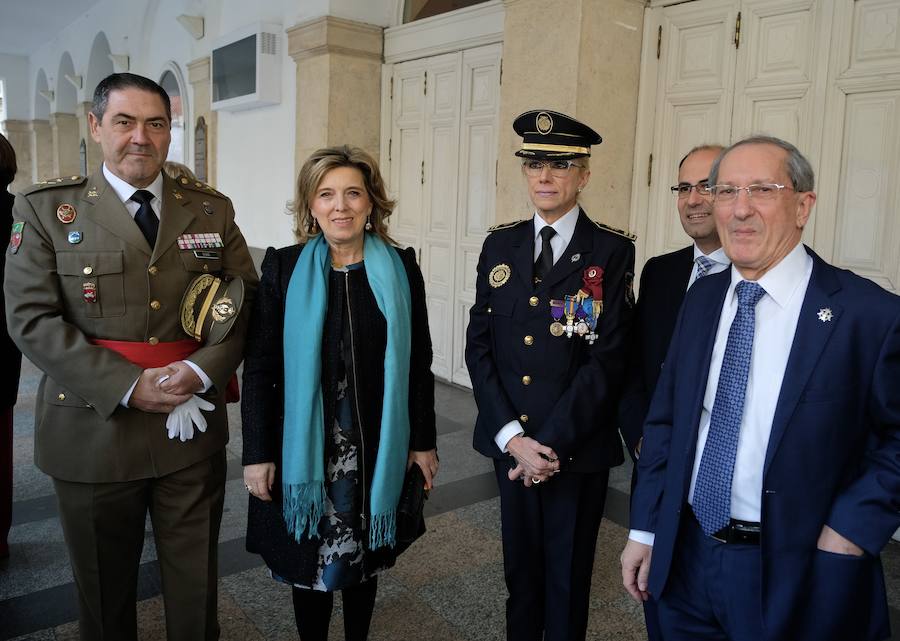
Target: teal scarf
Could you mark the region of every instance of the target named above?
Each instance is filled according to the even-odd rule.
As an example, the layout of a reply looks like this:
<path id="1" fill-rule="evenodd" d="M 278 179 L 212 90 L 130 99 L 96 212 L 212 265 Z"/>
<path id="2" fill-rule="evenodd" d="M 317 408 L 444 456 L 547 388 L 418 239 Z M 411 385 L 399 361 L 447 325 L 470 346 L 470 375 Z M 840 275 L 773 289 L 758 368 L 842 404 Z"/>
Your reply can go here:
<path id="1" fill-rule="evenodd" d="M 309 242 L 301 252 L 288 286 L 284 320 L 284 385 L 285 393 L 282 477 L 283 487 L 283 515 L 289 531 L 299 543 L 305 533 L 310 538 L 317 536 L 319 522 L 325 511 L 325 486 L 324 439 L 331 427 L 324 425 L 321 372 L 321 354 L 328 295 L 330 252 L 324 237 L 320 235 Z M 369 285 L 387 324 L 384 387 L 380 437 L 370 496 L 369 549 L 395 545 L 395 517 L 406 466 L 410 433 L 408 400 L 411 341 L 411 305 L 409 284 L 404 266 L 397 252 L 378 237 L 367 232 L 364 243 L 365 268 Z"/>

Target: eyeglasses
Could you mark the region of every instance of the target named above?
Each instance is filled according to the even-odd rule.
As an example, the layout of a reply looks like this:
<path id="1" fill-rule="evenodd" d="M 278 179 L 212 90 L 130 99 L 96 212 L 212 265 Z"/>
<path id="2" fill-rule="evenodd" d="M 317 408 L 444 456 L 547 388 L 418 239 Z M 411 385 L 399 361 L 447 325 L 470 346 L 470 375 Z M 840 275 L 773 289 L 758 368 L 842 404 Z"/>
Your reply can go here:
<path id="1" fill-rule="evenodd" d="M 742 187 L 726 184 L 722 184 L 710 186 L 709 189 L 713 195 L 715 202 L 725 203 L 734 202 L 737 198 L 740 191 L 746 190 L 750 199 L 758 201 L 769 201 L 774 200 L 783 189 L 789 189 L 793 190 L 793 187 L 775 183 L 762 183 L 760 184 L 753 184 Z"/>
<path id="2" fill-rule="evenodd" d="M 695 189 L 700 197 L 706 197 L 711 196 L 710 187 L 706 181 L 700 181 L 699 183 L 693 184 L 684 183 L 670 187 L 671 192 L 679 199 L 685 199 L 690 196 L 691 190 Z"/>
<path id="3" fill-rule="evenodd" d="M 555 177 L 564 177 L 568 175 L 573 167 L 581 168 L 584 166 L 569 160 L 541 161 L 537 160 L 527 160 L 522 163 L 526 175 L 533 177 L 537 177 L 541 175 L 545 167 L 549 168 L 551 175 Z"/>

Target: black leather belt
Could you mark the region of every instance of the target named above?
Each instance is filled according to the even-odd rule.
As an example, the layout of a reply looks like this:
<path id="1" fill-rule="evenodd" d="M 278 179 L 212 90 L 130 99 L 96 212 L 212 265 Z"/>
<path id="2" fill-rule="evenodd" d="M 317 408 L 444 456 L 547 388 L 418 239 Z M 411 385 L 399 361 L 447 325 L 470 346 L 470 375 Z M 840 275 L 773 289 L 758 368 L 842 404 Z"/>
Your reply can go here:
<path id="1" fill-rule="evenodd" d="M 759 545 L 761 534 L 761 524 L 758 522 L 753 522 L 731 519 L 728 525 L 716 532 L 710 535 L 710 537 L 722 543 L 732 544 Z M 692 518 L 696 521 L 697 520 L 692 508 L 688 505 L 688 510 Z"/>

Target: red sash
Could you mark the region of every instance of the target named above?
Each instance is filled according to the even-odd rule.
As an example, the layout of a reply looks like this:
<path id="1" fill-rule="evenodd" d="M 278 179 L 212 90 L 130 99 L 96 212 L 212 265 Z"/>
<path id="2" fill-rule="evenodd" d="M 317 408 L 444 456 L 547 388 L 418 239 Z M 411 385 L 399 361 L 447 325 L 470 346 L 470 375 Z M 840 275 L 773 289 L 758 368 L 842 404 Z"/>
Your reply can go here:
<path id="1" fill-rule="evenodd" d="M 145 369 L 165 366 L 175 361 L 185 360 L 201 346 L 198 342 L 190 339 L 170 342 L 161 342 L 154 345 L 147 342 L 133 341 L 119 341 L 100 339 L 90 339 L 93 344 L 115 351 L 129 361 Z M 226 403 L 239 402 L 240 396 L 237 377 L 235 373 L 229 380 L 226 388 L 225 397 Z"/>

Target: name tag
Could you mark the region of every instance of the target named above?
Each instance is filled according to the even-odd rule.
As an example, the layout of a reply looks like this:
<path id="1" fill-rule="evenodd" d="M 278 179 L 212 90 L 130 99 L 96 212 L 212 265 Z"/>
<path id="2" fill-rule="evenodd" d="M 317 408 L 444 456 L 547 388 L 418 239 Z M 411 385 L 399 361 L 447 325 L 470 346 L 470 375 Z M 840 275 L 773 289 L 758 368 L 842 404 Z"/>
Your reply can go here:
<path id="1" fill-rule="evenodd" d="M 196 258 L 206 260 L 220 260 L 221 257 L 219 252 L 198 250 L 194 250 L 193 254 Z"/>

